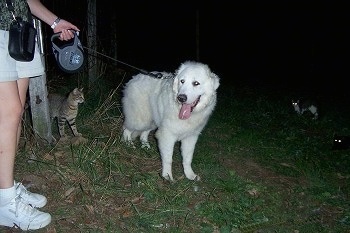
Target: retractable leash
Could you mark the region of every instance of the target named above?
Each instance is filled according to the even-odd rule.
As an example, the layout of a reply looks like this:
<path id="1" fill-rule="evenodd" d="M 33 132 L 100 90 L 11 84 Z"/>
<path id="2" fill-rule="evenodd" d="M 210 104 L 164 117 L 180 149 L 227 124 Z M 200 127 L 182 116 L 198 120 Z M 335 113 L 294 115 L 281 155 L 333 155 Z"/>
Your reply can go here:
<path id="1" fill-rule="evenodd" d="M 53 34 L 51 38 L 53 52 L 58 65 L 62 70 L 68 73 L 75 73 L 80 71 L 85 63 L 85 59 L 84 52 L 82 45 L 78 37 L 80 33 L 74 30 L 71 30 L 75 35 L 73 39 L 66 42 L 63 42 L 63 45 L 59 46 L 53 42 L 60 36 L 61 32 Z"/>
<path id="2" fill-rule="evenodd" d="M 151 77 L 159 79 L 169 79 L 174 78 L 174 76 L 173 74 L 167 75 L 161 74 L 163 73 L 155 72 L 149 72 L 145 70 L 138 68 L 129 64 L 116 59 L 101 53 L 95 50 L 89 48 L 85 46 L 82 47 L 88 50 L 92 51 L 97 54 L 101 56 L 105 57 L 109 59 L 127 66 L 139 71 L 140 72 L 145 75 L 151 76 Z"/>
<path id="3" fill-rule="evenodd" d="M 68 73 L 75 73 L 80 71 L 85 63 L 86 60 L 84 54 L 84 48 L 104 57 L 105 57 L 114 61 L 130 67 L 137 70 L 143 74 L 159 79 L 167 79 L 174 78 L 173 74 L 169 75 L 165 75 L 161 73 L 157 72 L 149 72 L 126 63 L 106 55 L 82 45 L 78 37 L 80 32 L 72 30 L 75 35 L 73 39 L 64 44 L 60 47 L 54 43 L 55 39 L 59 38 L 61 33 L 56 33 L 52 35 L 51 39 L 53 52 L 58 65 L 62 70 Z"/>

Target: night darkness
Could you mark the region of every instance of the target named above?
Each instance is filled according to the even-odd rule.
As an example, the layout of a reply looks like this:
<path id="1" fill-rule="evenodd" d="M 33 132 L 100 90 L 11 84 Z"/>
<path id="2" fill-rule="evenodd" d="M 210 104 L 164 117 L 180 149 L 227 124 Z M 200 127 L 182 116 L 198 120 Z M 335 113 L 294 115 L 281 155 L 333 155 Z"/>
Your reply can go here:
<path id="1" fill-rule="evenodd" d="M 327 92 L 348 94 L 346 80 L 349 76 L 349 72 L 347 68 L 349 45 L 349 13 L 344 3 L 333 1 L 215 1 L 211 3 L 172 1 L 168 3 L 152 3 L 148 1 L 141 1 L 115 2 L 116 7 L 111 7 L 109 0 L 98 0 L 98 36 L 102 42 L 106 39 L 104 33 L 108 34 L 112 15 L 116 18 L 118 36 L 117 40 L 118 60 L 146 70 L 168 71 L 173 72 L 184 60 L 196 60 L 199 54 L 199 61 L 206 63 L 217 73 L 225 84 L 245 83 L 258 86 L 266 84 L 268 85 L 302 87 L 316 89 L 320 92 Z M 67 9 L 60 9 L 60 1 L 53 1 L 56 13 L 77 24 L 82 30 L 86 29 L 85 16 L 81 17 L 86 11 L 86 6 L 80 4 Z M 196 36 L 196 25 L 199 25 L 198 36 Z M 50 7 L 50 1 L 43 2 Z M 197 48 L 196 38 L 200 42 Z"/>

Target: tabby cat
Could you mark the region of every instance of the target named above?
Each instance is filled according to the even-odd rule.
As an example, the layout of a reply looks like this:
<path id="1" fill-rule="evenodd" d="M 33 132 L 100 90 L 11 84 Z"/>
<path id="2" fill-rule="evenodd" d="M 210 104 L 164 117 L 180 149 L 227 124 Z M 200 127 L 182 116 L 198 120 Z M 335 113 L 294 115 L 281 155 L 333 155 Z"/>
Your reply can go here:
<path id="1" fill-rule="evenodd" d="M 78 105 L 84 102 L 83 88 L 76 88 L 72 91 L 71 91 L 67 97 L 57 94 L 49 94 L 48 97 L 50 108 L 50 116 L 52 121 L 57 118 L 59 133 L 62 138 L 66 136 L 64 128 L 66 121 L 67 121 L 75 137 L 82 136 L 82 134 L 78 132 L 76 125 L 76 119 L 78 112 Z"/>

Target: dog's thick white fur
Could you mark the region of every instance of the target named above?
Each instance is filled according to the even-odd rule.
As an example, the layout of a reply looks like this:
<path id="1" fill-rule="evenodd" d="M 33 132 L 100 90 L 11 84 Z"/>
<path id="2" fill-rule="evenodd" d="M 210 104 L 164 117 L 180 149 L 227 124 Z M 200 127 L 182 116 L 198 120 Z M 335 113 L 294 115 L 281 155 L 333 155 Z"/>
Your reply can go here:
<path id="1" fill-rule="evenodd" d="M 135 75 L 124 87 L 122 101 L 124 119 L 122 139 L 127 142 L 133 145 L 132 140 L 139 136 L 143 147 L 149 148 L 148 135 L 153 130 L 157 130 L 155 134 L 162 161 L 162 175 L 165 179 L 173 181 L 172 168 L 172 159 L 174 146 L 177 141 L 181 141 L 181 152 L 183 160 L 183 168 L 186 177 L 191 180 L 198 180 L 201 178 L 194 173 L 191 165 L 194 151 L 197 140 L 201 132 L 205 126 L 217 102 L 217 96 L 216 91 L 219 86 L 219 77 L 211 71 L 207 65 L 197 62 L 187 61 L 182 63 L 175 73 L 173 78 L 165 79 L 160 79 L 142 74 Z M 171 76 L 171 73 L 160 72 L 164 76 Z"/>

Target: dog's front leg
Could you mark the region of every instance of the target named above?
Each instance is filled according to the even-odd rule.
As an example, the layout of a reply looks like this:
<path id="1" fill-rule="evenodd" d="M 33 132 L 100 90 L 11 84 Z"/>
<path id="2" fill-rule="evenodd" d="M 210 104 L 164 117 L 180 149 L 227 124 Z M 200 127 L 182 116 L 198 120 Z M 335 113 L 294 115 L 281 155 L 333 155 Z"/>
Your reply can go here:
<path id="1" fill-rule="evenodd" d="M 141 149 L 142 148 L 150 149 L 150 145 L 148 141 L 148 137 L 150 132 L 152 131 L 150 130 L 145 130 L 147 131 L 143 131 L 140 136 L 141 145 Z"/>
<path id="2" fill-rule="evenodd" d="M 191 166 L 194 151 L 195 147 L 198 137 L 198 135 L 194 135 L 181 140 L 181 152 L 183 160 L 183 167 L 185 175 L 188 179 L 193 180 L 199 181 L 200 179 L 200 177 L 194 173 L 194 172 Z"/>
<path id="3" fill-rule="evenodd" d="M 158 147 L 161 155 L 162 163 L 162 176 L 167 180 L 173 181 L 172 168 L 172 159 L 174 147 L 176 141 L 175 137 L 174 139 L 171 135 L 166 135 L 162 134 L 158 131 L 156 135 L 157 137 L 158 143 Z"/>
<path id="4" fill-rule="evenodd" d="M 132 140 L 132 131 L 128 129 L 125 127 L 123 127 L 123 134 L 121 140 L 127 143 L 127 145 L 133 148 L 137 148 L 134 145 L 133 141 Z"/>

